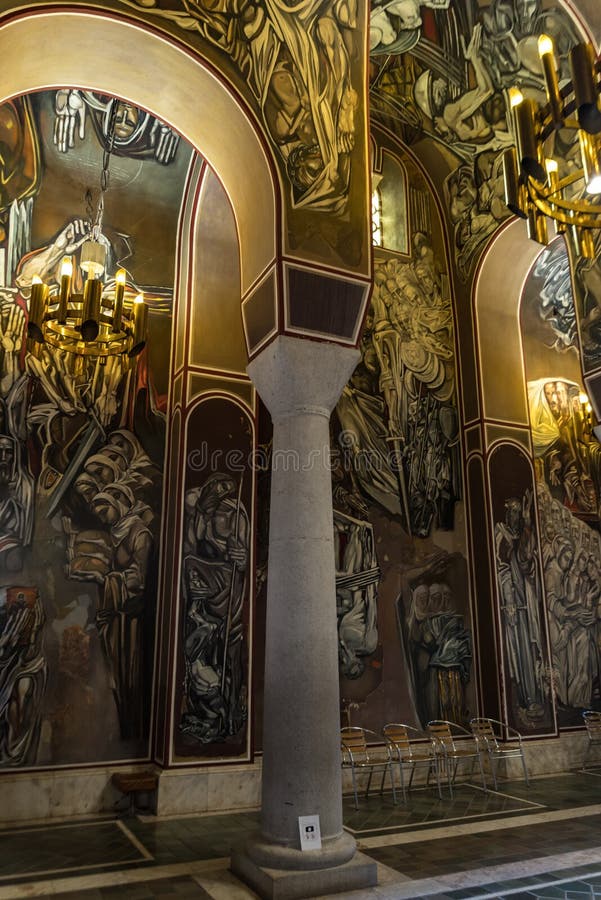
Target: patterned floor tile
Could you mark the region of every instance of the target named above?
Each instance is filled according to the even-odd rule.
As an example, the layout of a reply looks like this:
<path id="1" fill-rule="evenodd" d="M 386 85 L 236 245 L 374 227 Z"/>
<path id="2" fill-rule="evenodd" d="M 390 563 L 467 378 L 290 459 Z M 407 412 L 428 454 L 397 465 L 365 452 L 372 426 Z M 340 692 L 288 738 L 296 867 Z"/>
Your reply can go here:
<path id="1" fill-rule="evenodd" d="M 36 876 L 47 872 L 76 871 L 134 862 L 139 863 L 144 862 L 145 858 L 140 851 L 121 829 L 116 821 L 105 821 L 87 825 L 58 826 L 17 831 L 13 833 L 5 831 L 0 834 L 2 850 L 0 857 L 0 883 L 19 877 Z"/>

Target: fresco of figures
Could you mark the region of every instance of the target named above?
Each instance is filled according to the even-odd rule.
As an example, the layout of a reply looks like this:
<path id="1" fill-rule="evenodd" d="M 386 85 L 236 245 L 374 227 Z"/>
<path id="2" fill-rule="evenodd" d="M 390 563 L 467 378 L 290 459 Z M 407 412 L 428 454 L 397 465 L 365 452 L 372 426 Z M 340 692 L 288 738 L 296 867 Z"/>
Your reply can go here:
<path id="1" fill-rule="evenodd" d="M 366 658 L 373 656 L 378 646 L 377 600 L 380 571 L 378 564 L 373 526 L 369 521 L 369 511 L 359 491 L 346 488 L 339 455 L 333 454 L 334 545 L 335 549 L 339 666 L 341 677 L 353 680 L 361 677 L 365 670 Z"/>
<path id="2" fill-rule="evenodd" d="M 471 630 L 466 626 L 465 603 L 456 597 L 451 584 L 460 586 L 465 574 L 462 570 L 464 563 L 459 554 L 441 554 L 434 564 L 409 581 L 406 589 L 397 600 L 398 624 L 409 662 L 409 670 L 416 702 L 419 725 L 425 729 L 430 720 L 441 719 L 467 726 L 474 709 L 474 699 L 468 695 L 473 657 L 473 644 Z"/>
<path id="3" fill-rule="evenodd" d="M 181 570 L 181 639 L 177 675 L 176 702 L 179 718 L 175 736 L 175 751 L 178 757 L 203 756 L 241 756 L 247 749 L 250 595 L 251 512 L 253 492 L 253 472 L 242 461 L 250 461 L 252 454 L 252 432 L 249 414 L 234 402 L 221 398 L 207 399 L 195 407 L 188 423 L 188 446 L 197 449 L 200 443 L 209 448 L 204 456 L 189 453 L 184 500 L 184 527 Z M 231 470 L 213 471 L 208 462 L 216 454 L 225 461 L 235 458 L 238 462 Z"/>
<path id="4" fill-rule="evenodd" d="M 579 256 L 575 259 L 573 285 L 570 268 L 569 251 L 564 240 L 560 237 L 545 248 L 537 260 L 532 275 L 542 280 L 540 291 L 540 315 L 553 329 L 558 351 L 566 351 L 572 347 L 581 354 L 583 370 L 586 374 L 601 366 L 601 333 L 599 329 L 600 310 L 597 299 L 601 294 L 601 275 L 599 249 L 595 259 L 585 259 Z"/>
<path id="5" fill-rule="evenodd" d="M 601 330 L 600 326 L 601 312 L 599 301 L 601 294 L 601 241 L 596 233 L 595 252 L 595 258 L 591 259 L 577 258 L 574 267 L 574 295 L 575 303 L 578 313 L 579 335 L 583 369 L 587 374 L 601 367 Z"/>
<path id="6" fill-rule="evenodd" d="M 524 453 L 512 443 L 496 445 L 489 459 L 490 484 L 497 485 L 493 498 L 494 540 L 497 594 L 503 649 L 507 719 L 511 726 L 525 733 L 542 733 L 554 730 L 554 717 L 551 693 L 550 661 L 544 607 L 543 571 L 540 556 L 532 468 Z"/>
<path id="7" fill-rule="evenodd" d="M 440 274 L 435 267 L 431 245 L 425 235 L 417 233 L 414 237 L 413 259 L 410 263 L 394 257 L 376 260 L 373 297 L 361 344 L 361 361 L 337 406 L 337 413 L 344 432 L 343 437 L 353 454 L 357 480 L 363 492 L 393 514 L 402 516 L 409 534 L 425 537 L 435 528 L 452 529 L 454 504 L 460 495 L 460 467 L 458 455 L 458 425 L 455 394 L 455 373 L 452 312 L 449 298 L 442 293 Z"/>
<path id="8" fill-rule="evenodd" d="M 579 516 L 598 523 L 601 495 L 601 448 L 592 431 L 590 415 L 579 384 L 567 379 L 549 379 L 543 378 L 527 384 L 534 451 L 540 481 L 548 486 L 552 496 Z"/>
<path id="9" fill-rule="evenodd" d="M 466 724 L 477 707 L 472 670 L 474 652 L 465 533 L 456 511 L 462 502 L 453 313 L 440 221 L 424 177 L 409 154 L 400 156 L 385 135 L 373 131 L 373 160 L 379 176 L 376 191 L 381 215 L 374 254 L 374 288 L 360 345 L 361 359 L 340 397 L 332 418 L 331 447 L 341 703 L 343 719 L 378 731 L 384 721 L 399 721 L 424 729 L 430 719 L 442 717 Z M 381 14 L 396 15 L 397 8 L 390 4 Z"/>
<path id="10" fill-rule="evenodd" d="M 167 372 L 157 370 L 152 337 L 170 340 L 171 322 L 169 285 L 174 259 L 162 259 L 167 280 L 163 292 L 147 291 L 150 318 L 148 344 L 137 360 L 80 358 L 47 345 L 28 346 L 25 337 L 32 278 L 37 274 L 52 287 L 58 286 L 61 258 L 72 255 L 77 271 L 80 247 L 91 234 L 90 201 L 82 190 L 78 205 L 70 209 L 65 198 L 89 177 L 90 160 L 101 160 L 109 115 L 116 103 L 119 152 L 123 157 L 121 179 L 136 175 L 150 194 L 160 166 L 175 166 L 181 195 L 189 151 L 178 149 L 179 140 L 170 140 L 162 124 L 130 106 L 98 95 L 62 90 L 15 100 L 0 108 L 4 127 L 12 136 L 4 176 L 9 188 L 1 197 L 0 232 L 0 767 L 65 764 L 147 756 L 151 706 Z M 116 269 L 139 249 L 151 256 L 143 234 L 128 222 L 108 219 L 102 239 L 107 249 L 107 283 L 112 285 Z M 160 207 L 162 218 L 176 219 L 178 199 L 172 212 Z M 63 204 L 55 202 L 64 191 Z"/>
<path id="11" fill-rule="evenodd" d="M 467 280 L 487 239 L 509 215 L 504 203 L 501 151 L 513 143 L 506 88 L 518 85 L 526 95 L 541 101 L 545 98 L 543 76 L 536 43 L 541 32 L 550 35 L 555 43 L 561 78 L 567 76 L 567 55 L 571 46 L 579 40 L 575 25 L 561 5 L 540 0 L 511 0 L 482 4 L 475 0 L 419 3 L 415 0 L 395 0 L 391 2 L 372 2 L 370 25 L 371 61 L 370 89 L 372 118 L 390 128 L 404 143 L 418 145 L 422 137 L 432 138 L 443 147 L 451 169 L 443 185 L 447 213 L 453 230 L 455 261 L 460 278 Z M 561 131 L 556 138 L 556 152 L 568 159 L 572 150 Z"/>
<path id="12" fill-rule="evenodd" d="M 349 193 L 351 154 L 355 144 L 355 118 L 358 84 L 353 85 L 352 61 L 359 51 L 361 39 L 357 27 L 357 4 L 354 0 L 320 3 L 307 1 L 293 8 L 277 0 L 258 5 L 250 2 L 224 3 L 219 9 L 186 0 L 178 0 L 175 4 L 161 0 L 120 0 L 127 6 L 141 8 L 149 15 L 172 23 L 189 35 L 196 33 L 219 51 L 228 55 L 259 105 L 265 127 L 279 153 L 290 187 L 292 203 L 296 207 L 340 213 L 344 211 Z"/>
<path id="13" fill-rule="evenodd" d="M 554 497 L 545 483 L 539 482 L 537 488 L 546 595 L 553 666 L 553 679 L 560 725 L 580 724 L 580 713 L 582 709 L 601 706 L 601 587 L 600 583 L 601 537 L 598 531 L 579 519 L 562 503 Z"/>
<path id="14" fill-rule="evenodd" d="M 598 602 L 598 581 L 601 564 L 601 539 L 599 535 L 599 517 L 601 510 L 601 447 L 595 436 L 590 405 L 582 389 L 581 354 L 587 354 L 586 343 L 578 343 L 577 320 L 566 246 L 561 237 L 541 251 L 525 283 L 520 312 L 533 452 L 546 616 L 551 655 L 550 679 L 553 685 L 559 727 L 581 725 L 581 709 L 601 705 L 601 687 L 599 679 Z"/>

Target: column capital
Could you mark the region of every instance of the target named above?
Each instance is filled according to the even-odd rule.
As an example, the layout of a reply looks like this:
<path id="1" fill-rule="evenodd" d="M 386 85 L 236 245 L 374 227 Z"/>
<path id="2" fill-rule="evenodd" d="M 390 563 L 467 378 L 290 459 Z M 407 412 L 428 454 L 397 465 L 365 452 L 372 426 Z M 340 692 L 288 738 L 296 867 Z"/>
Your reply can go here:
<path id="1" fill-rule="evenodd" d="M 247 371 L 274 421 L 297 415 L 321 415 L 328 419 L 344 387 L 360 359 L 360 354 L 357 349 L 327 342 L 281 335 L 277 337 L 249 363 Z"/>

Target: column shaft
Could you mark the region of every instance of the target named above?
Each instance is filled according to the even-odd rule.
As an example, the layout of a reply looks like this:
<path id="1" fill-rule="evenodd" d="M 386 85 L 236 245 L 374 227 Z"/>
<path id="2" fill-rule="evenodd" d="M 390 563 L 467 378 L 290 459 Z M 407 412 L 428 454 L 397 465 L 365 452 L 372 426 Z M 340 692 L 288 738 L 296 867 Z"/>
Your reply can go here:
<path id="1" fill-rule="evenodd" d="M 267 839 L 296 846 L 298 842 L 298 815 L 319 814 L 323 838 L 334 838 L 342 833 L 337 633 L 328 411 L 297 413 L 274 419 L 266 638 L 266 670 L 264 710 L 262 832 Z"/>

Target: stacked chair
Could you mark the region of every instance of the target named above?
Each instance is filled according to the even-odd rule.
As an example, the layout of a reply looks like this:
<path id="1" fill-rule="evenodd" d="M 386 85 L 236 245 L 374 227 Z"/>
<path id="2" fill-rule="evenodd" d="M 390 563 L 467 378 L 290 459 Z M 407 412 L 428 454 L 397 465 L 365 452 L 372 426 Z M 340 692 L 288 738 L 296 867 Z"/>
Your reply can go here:
<path id="1" fill-rule="evenodd" d="M 590 710 L 585 710 L 582 714 L 587 731 L 588 739 L 587 749 L 583 763 L 583 770 L 587 772 L 587 765 L 589 764 L 591 755 L 596 756 L 597 748 L 601 747 L 601 712 Z M 600 765 L 601 761 L 597 755 L 596 766 Z"/>
<path id="2" fill-rule="evenodd" d="M 469 763 L 471 776 L 477 763 L 484 791 L 488 791 L 484 762 L 488 760 L 495 790 L 498 789 L 498 770 L 500 761 L 515 758 L 520 759 L 526 784 L 529 780 L 521 734 L 515 729 L 499 720 L 487 717 L 477 717 L 470 720 L 470 731 L 455 723 L 445 720 L 431 720 L 427 726 L 427 733 L 404 723 L 390 723 L 384 726 L 381 736 L 370 730 L 357 726 L 349 726 L 341 729 L 342 767 L 351 771 L 355 808 L 359 808 L 357 782 L 357 773 L 369 772 L 365 796 L 369 796 L 374 771 L 381 772 L 380 793 L 383 793 L 387 773 L 390 778 L 393 800 L 396 805 L 395 771 L 398 771 L 403 800 L 407 803 L 407 792 L 411 790 L 416 769 L 421 767 L 426 769 L 426 785 L 430 784 L 430 777 L 434 776 L 439 798 L 442 799 L 442 779 L 446 779 L 451 799 L 460 763 Z M 593 747 L 601 747 L 601 712 L 585 711 L 583 715 L 589 737 L 589 746 L 584 766 Z M 384 746 L 376 744 L 382 736 L 386 742 Z"/>
<path id="3" fill-rule="evenodd" d="M 362 727 L 350 726 L 341 730 L 342 768 L 349 768 L 351 772 L 355 804 L 355 809 L 358 809 L 357 772 L 368 771 L 369 775 L 366 791 L 366 798 L 368 797 L 374 770 L 379 770 L 383 773 L 380 790 L 382 793 L 387 772 L 390 777 L 394 804 L 396 804 L 396 795 L 393 768 L 393 762 L 388 747 L 379 747 L 368 744 L 367 739 L 368 735 L 378 739 L 378 735 Z"/>
<path id="4" fill-rule="evenodd" d="M 453 797 L 453 790 L 458 768 L 460 762 L 471 762 L 471 772 L 478 761 L 484 791 L 488 790 L 483 766 L 482 755 L 473 735 L 468 731 L 455 723 L 445 720 L 431 720 L 428 724 L 428 732 L 432 739 L 435 751 L 438 755 L 441 771 L 446 775 L 450 796 Z"/>
<path id="5" fill-rule="evenodd" d="M 502 721 L 486 717 L 478 717 L 470 720 L 470 726 L 478 748 L 482 757 L 488 757 L 495 790 L 498 790 L 497 773 L 499 762 L 505 759 L 520 758 L 526 784 L 529 785 L 529 781 L 521 735 L 518 731 Z M 509 737 L 511 741 L 501 743 L 504 733 Z M 601 720 L 600 722 L 600 740 L 601 738 Z"/>
<path id="6" fill-rule="evenodd" d="M 403 799 L 406 804 L 406 784 L 409 791 L 411 788 L 416 768 L 420 766 L 427 767 L 427 783 L 429 783 L 430 775 L 434 774 L 437 785 L 439 797 L 442 798 L 440 778 L 439 758 L 432 743 L 418 742 L 417 738 L 423 738 L 423 733 L 411 726 L 398 723 L 390 723 L 383 727 L 383 734 L 386 740 L 391 760 L 398 766 Z M 410 769 L 409 781 L 406 783 L 405 776 L 405 769 Z"/>

